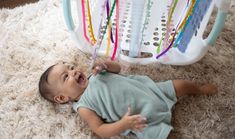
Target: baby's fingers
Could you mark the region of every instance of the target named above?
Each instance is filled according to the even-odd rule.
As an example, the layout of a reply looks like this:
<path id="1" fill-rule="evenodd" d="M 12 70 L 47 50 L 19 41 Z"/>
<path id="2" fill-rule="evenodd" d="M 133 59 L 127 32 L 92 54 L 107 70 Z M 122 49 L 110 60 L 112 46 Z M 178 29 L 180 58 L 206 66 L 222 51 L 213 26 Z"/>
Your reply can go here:
<path id="1" fill-rule="evenodd" d="M 140 125 L 136 125 L 134 128 L 134 131 L 142 132 L 144 129 L 145 128 L 149 126 L 146 124 L 138 124 Z"/>
<path id="2" fill-rule="evenodd" d="M 134 115 L 133 118 L 137 124 L 144 123 L 146 123 L 147 119 L 144 117 L 140 115 Z"/>
<path id="3" fill-rule="evenodd" d="M 95 75 L 99 73 L 103 70 L 102 67 L 98 66 L 96 66 L 93 70 L 93 74 Z"/>

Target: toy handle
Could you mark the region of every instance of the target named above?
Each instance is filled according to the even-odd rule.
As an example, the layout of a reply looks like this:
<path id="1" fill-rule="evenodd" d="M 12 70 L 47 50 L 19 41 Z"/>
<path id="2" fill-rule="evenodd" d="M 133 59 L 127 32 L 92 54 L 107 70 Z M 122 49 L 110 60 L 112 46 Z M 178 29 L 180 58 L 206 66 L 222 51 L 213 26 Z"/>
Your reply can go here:
<path id="1" fill-rule="evenodd" d="M 75 26 L 74 25 L 73 19 L 71 15 L 71 5 L 70 0 L 63 0 L 63 10 L 65 21 L 67 26 L 70 31 L 74 31 Z"/>
<path id="2" fill-rule="evenodd" d="M 218 11 L 214 26 L 213 27 L 207 38 L 205 40 L 206 44 L 209 45 L 213 45 L 215 43 L 216 39 L 219 35 L 222 30 L 225 23 L 225 22 L 228 12 L 230 6 L 231 0 L 221 0 L 217 3 L 218 9 Z"/>
<path id="3" fill-rule="evenodd" d="M 71 12 L 71 1 L 69 0 L 63 0 L 63 10 L 65 22 L 68 29 L 72 37 L 72 38 L 76 43 L 78 48 L 84 52 L 90 52 L 92 51 L 90 47 L 82 47 L 85 46 L 90 46 L 90 44 L 86 41 L 84 41 L 83 35 L 78 34 L 77 32 L 82 32 L 82 29 L 81 22 L 78 22 L 78 24 L 76 28 L 74 22 Z M 78 12 L 78 17 L 80 18 L 82 17 L 82 13 L 80 12 Z M 77 1 L 77 6 L 79 9 L 80 5 L 78 4 L 78 0 Z"/>

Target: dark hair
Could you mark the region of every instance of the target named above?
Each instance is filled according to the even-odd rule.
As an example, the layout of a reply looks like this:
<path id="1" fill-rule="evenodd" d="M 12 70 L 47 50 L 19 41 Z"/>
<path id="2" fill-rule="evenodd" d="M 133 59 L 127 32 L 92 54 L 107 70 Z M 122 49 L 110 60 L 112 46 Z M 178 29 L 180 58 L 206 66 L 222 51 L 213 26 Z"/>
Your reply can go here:
<path id="1" fill-rule="evenodd" d="M 54 98 L 53 100 L 54 95 L 53 97 L 53 92 L 51 88 L 49 86 L 48 80 L 48 76 L 51 71 L 55 65 L 50 66 L 42 75 L 41 75 L 39 83 L 39 92 L 42 97 L 51 102 L 55 103 Z"/>

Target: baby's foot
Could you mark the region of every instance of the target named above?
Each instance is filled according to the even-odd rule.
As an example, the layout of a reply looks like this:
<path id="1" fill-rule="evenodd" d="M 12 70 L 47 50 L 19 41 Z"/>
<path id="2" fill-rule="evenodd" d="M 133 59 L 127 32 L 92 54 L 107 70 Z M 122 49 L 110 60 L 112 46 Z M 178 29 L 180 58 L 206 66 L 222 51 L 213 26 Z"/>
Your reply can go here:
<path id="1" fill-rule="evenodd" d="M 208 95 L 212 95 L 218 93 L 218 87 L 216 85 L 212 84 L 207 84 L 200 87 L 200 89 L 202 94 Z"/>

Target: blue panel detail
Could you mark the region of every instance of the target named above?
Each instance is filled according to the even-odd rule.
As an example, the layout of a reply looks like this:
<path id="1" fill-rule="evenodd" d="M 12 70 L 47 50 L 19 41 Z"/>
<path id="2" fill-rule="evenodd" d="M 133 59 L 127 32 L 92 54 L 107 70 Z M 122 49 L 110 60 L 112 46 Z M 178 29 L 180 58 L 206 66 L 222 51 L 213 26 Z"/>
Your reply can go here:
<path id="1" fill-rule="evenodd" d="M 197 30 L 200 25 L 201 22 L 209 7 L 212 1 L 213 0 L 198 0 L 195 5 L 195 7 L 192 14 L 190 19 L 188 21 L 188 25 L 187 23 L 181 39 L 179 40 L 178 49 L 182 52 L 184 53 L 185 52 L 190 41 L 193 36 Z"/>

